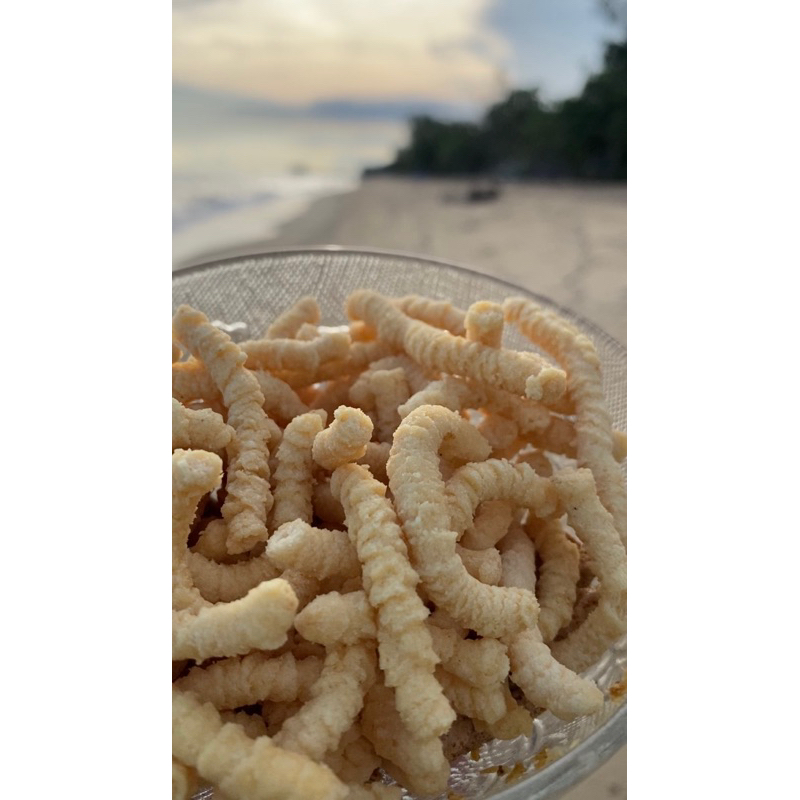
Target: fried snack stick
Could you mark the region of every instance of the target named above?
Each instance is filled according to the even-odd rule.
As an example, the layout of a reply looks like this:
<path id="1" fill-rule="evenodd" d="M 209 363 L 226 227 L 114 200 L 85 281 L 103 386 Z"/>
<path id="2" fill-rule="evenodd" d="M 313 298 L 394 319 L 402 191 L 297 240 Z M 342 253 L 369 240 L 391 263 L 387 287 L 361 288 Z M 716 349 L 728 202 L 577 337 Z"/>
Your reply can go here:
<path id="1" fill-rule="evenodd" d="M 540 563 L 536 592 L 540 607 L 538 626 L 544 642 L 549 645 L 561 629 L 570 621 L 577 596 L 577 584 L 579 577 L 580 550 L 576 544 L 568 538 L 560 520 L 541 521 L 531 517 L 527 525 L 527 530 L 533 541 Z"/>
<path id="2" fill-rule="evenodd" d="M 264 581 L 271 580 L 279 577 L 279 571 L 268 557 L 264 555 L 230 564 L 219 563 L 204 556 L 197 552 L 190 552 L 188 558 L 188 564 L 193 583 L 199 591 L 203 599 L 211 603 L 230 602 L 244 597 L 252 589 Z"/>
<path id="3" fill-rule="evenodd" d="M 265 339 L 293 339 L 303 324 L 317 324 L 320 320 L 320 311 L 316 299 L 311 296 L 304 296 L 299 299 L 291 306 L 277 317 L 267 329 Z"/>
<path id="4" fill-rule="evenodd" d="M 327 525 L 339 527 L 344 526 L 344 511 L 341 504 L 331 491 L 329 479 L 317 479 L 312 490 L 312 503 L 314 515 Z"/>
<path id="5" fill-rule="evenodd" d="M 505 452 L 517 442 L 519 437 L 519 427 L 512 421 L 496 414 L 486 414 L 477 427 L 480 432 L 492 447 L 493 454 Z"/>
<path id="6" fill-rule="evenodd" d="M 371 367 L 358 378 L 350 389 L 349 397 L 354 404 L 368 411 L 374 410 L 377 418 L 376 433 L 380 442 L 391 442 L 392 435 L 400 420 L 398 408 L 409 399 L 410 393 L 405 370 L 401 367 L 389 370 L 376 370 Z"/>
<path id="7" fill-rule="evenodd" d="M 372 436 L 373 425 L 368 416 L 359 409 L 341 405 L 333 414 L 334 418 L 329 427 L 319 433 L 313 441 L 312 455 L 315 462 L 324 468 L 331 471 L 346 463 L 355 462 L 366 454 L 368 444 Z"/>
<path id="8" fill-rule="evenodd" d="M 230 443 L 234 434 L 233 429 L 225 423 L 222 417 L 210 409 L 196 410 L 187 409 L 178 401 L 172 398 L 172 449 L 200 449 L 221 454 Z"/>
<path id="9" fill-rule="evenodd" d="M 173 755 L 182 762 L 197 769 L 198 773 L 234 800 L 344 800 L 348 791 L 330 769 L 304 756 L 280 749 L 265 735 L 253 741 L 237 724 L 223 723 L 217 710 L 209 703 L 202 704 L 193 694 L 173 689 Z"/>
<path id="10" fill-rule="evenodd" d="M 364 584 L 370 604 L 377 612 L 377 635 L 380 664 L 387 686 L 395 688 L 398 712 L 407 726 L 422 736 L 439 736 L 448 729 L 456 717 L 433 675 L 437 661 L 430 635 L 424 622 L 429 614 L 415 590 L 419 579 L 409 561 L 406 546 L 391 503 L 386 498 L 386 486 L 373 478 L 367 469 L 352 463 L 337 468 L 331 479 L 331 488 L 344 507 L 348 531 L 361 563 Z"/>
<path id="11" fill-rule="evenodd" d="M 540 450 L 528 450 L 516 454 L 514 458 L 514 463 L 524 463 L 531 467 L 539 475 L 543 477 L 551 477 L 553 473 L 553 467 L 551 462 L 545 454 Z"/>
<path id="12" fill-rule="evenodd" d="M 406 727 L 397 710 L 393 690 L 377 682 L 366 695 L 361 720 L 362 733 L 373 745 L 377 754 L 389 762 L 386 766 L 388 772 L 412 793 L 423 795 L 435 795 L 445 790 L 449 776 L 449 764 L 444 756 L 440 739 L 436 736 L 420 737 Z"/>
<path id="13" fill-rule="evenodd" d="M 249 714 L 242 711 L 220 711 L 220 716 L 223 722 L 239 724 L 251 740 L 267 734 L 267 730 L 266 725 L 262 717 L 254 714 Z"/>
<path id="14" fill-rule="evenodd" d="M 467 340 L 478 342 L 487 346 L 497 348 L 502 347 L 502 342 L 504 323 L 503 311 L 502 307 L 496 303 L 485 301 L 479 301 L 470 306 L 464 318 L 464 326 Z"/>
<path id="15" fill-rule="evenodd" d="M 268 372 L 261 370 L 253 370 L 252 373 L 258 382 L 261 391 L 265 398 L 263 407 L 266 413 L 283 424 L 289 423 L 294 417 L 308 412 L 309 408 L 288 384 Z"/>
<path id="16" fill-rule="evenodd" d="M 501 565 L 499 552 L 491 547 L 480 550 L 474 550 L 463 547 L 457 544 L 456 551 L 469 575 L 488 585 L 498 585 L 501 578 Z"/>
<path id="17" fill-rule="evenodd" d="M 340 406 L 350 406 L 349 394 L 350 388 L 356 379 L 357 375 L 345 375 L 344 377 L 330 380 L 318 387 L 310 386 L 302 390 L 310 408 L 325 410 L 329 415 L 333 415 Z"/>
<path id="18" fill-rule="evenodd" d="M 332 592 L 316 597 L 295 617 L 295 628 L 306 640 L 330 647 L 340 644 L 350 645 L 365 640 L 374 640 L 377 636 L 377 629 L 374 612 L 364 591 L 356 591 L 345 594 Z"/>
<path id="19" fill-rule="evenodd" d="M 475 687 L 486 687 L 506 681 L 510 667 L 505 645 L 495 639 L 464 639 L 456 630 L 440 628 L 429 623 L 428 628 L 431 634 L 435 651 L 440 659 L 442 668 L 451 675 Z"/>
<path id="20" fill-rule="evenodd" d="M 430 383 L 432 375 L 437 373 L 430 373 L 425 370 L 411 358 L 404 354 L 389 356 L 372 362 L 369 367 L 373 370 L 391 370 L 399 368 L 404 370 L 406 381 L 412 394 L 421 390 Z"/>
<path id="21" fill-rule="evenodd" d="M 315 410 L 294 418 L 287 426 L 277 453 L 278 464 L 275 474 L 274 502 L 272 518 L 272 526 L 276 529 L 285 523 L 298 519 L 310 523 L 312 519 L 312 488 L 313 484 L 312 467 L 312 449 L 314 438 L 325 427 L 325 411 Z"/>
<path id="22" fill-rule="evenodd" d="M 576 671 L 582 671 L 594 663 L 625 630 L 626 604 L 626 578 L 625 553 L 610 513 L 606 510 L 595 492 L 595 481 L 589 469 L 563 470 L 553 476 L 553 482 L 566 511 L 568 521 L 579 537 L 588 556 L 593 571 L 600 581 L 598 606 L 576 630 L 552 646 L 553 654 L 561 663 Z"/>
<path id="23" fill-rule="evenodd" d="M 346 304 L 349 317 L 364 320 L 377 329 L 379 338 L 401 348 L 424 368 L 457 374 L 547 403 L 555 402 L 563 396 L 566 386 L 565 374 L 538 356 L 506 350 L 501 350 L 463 339 L 409 317 L 395 307 L 390 300 L 375 292 L 360 290 L 350 295 Z"/>
<path id="24" fill-rule="evenodd" d="M 567 720 L 597 711 L 603 704 L 603 693 L 591 682 L 580 677 L 558 662 L 545 644 L 537 627 L 532 627 L 506 640 L 511 666 L 511 679 L 522 690 L 529 702 L 536 706 L 544 707 L 561 719 Z M 515 585 L 530 591 L 535 591 L 535 554 L 532 542 L 520 527 L 514 527 L 501 544 L 503 548 L 503 584 Z"/>
<path id="25" fill-rule="evenodd" d="M 300 341 L 293 339 L 273 339 L 251 340 L 242 343 L 241 348 L 247 357 L 246 364 L 248 368 L 268 370 L 271 372 L 285 370 L 298 372 L 313 372 L 323 364 L 347 358 L 351 342 L 347 332 L 333 332 L 324 334 L 311 341 Z"/>
<path id="26" fill-rule="evenodd" d="M 299 660 L 290 652 L 274 657 L 267 653 L 255 652 L 243 657 L 220 660 L 206 667 L 195 666 L 173 685 L 180 690 L 193 692 L 201 701 L 210 702 L 218 709 L 233 709 L 265 701 L 284 702 L 307 699 L 312 686 L 319 677 L 322 670 L 322 659 L 311 657 Z"/>
<path id="27" fill-rule="evenodd" d="M 299 601 L 290 585 L 281 578 L 260 583 L 243 598 L 232 602 L 205 606 L 195 613 L 189 609 L 173 612 L 172 645 L 173 660 L 188 659 L 202 661 L 208 658 L 241 655 L 255 649 L 271 650 L 279 647 L 287 640 L 287 632 L 291 627 Z"/>
<path id="28" fill-rule="evenodd" d="M 181 306 L 174 315 L 173 324 L 176 336 L 205 366 L 223 396 L 223 400 L 228 410 L 227 421 L 236 432 L 236 437 L 228 448 L 229 462 L 227 474 L 226 497 L 221 512 L 229 528 L 228 552 L 233 553 L 245 552 L 258 542 L 267 540 L 266 516 L 272 504 L 269 480 L 268 450 L 269 432 L 263 407 L 264 397 L 255 378 L 243 365 L 244 355 L 228 335 L 211 325 L 205 315 L 186 306 Z"/>
<path id="29" fill-rule="evenodd" d="M 460 540 L 464 547 L 477 551 L 491 548 L 506 535 L 514 517 L 514 509 L 511 503 L 504 499 L 483 501 L 477 508 L 472 523 L 466 530 Z"/>
<path id="30" fill-rule="evenodd" d="M 446 488 L 439 470 L 439 452 L 444 448 L 465 460 L 480 460 L 488 455 L 489 446 L 476 429 L 454 412 L 435 406 L 421 406 L 410 413 L 396 430 L 387 470 L 396 508 L 407 536 L 412 557 L 428 597 L 460 623 L 485 637 L 496 637 L 516 632 L 535 624 L 539 608 L 534 596 L 518 589 L 486 586 L 469 575 L 455 550 L 457 534 L 451 524 Z"/>
<path id="31" fill-rule="evenodd" d="M 388 481 L 386 466 L 390 454 L 391 446 L 391 442 L 369 442 L 366 447 L 366 453 L 356 462 L 359 464 L 368 468 L 374 477 L 383 483 Z"/>
<path id="32" fill-rule="evenodd" d="M 465 311 L 454 306 L 448 301 L 438 301 L 425 297 L 410 295 L 393 300 L 393 304 L 411 318 L 422 321 L 432 326 L 449 331 L 452 335 L 463 336 L 465 332 Z"/>
<path id="33" fill-rule="evenodd" d="M 222 472 L 222 462 L 218 455 L 199 450 L 184 450 L 178 449 L 172 455 L 172 610 L 195 612 L 207 605 L 193 584 L 188 565 L 187 541 L 198 504 L 202 497 L 220 485 Z"/>
<path id="34" fill-rule="evenodd" d="M 527 464 L 513 464 L 506 460 L 490 459 L 480 463 L 471 463 L 457 469 L 446 485 L 446 499 L 453 529 L 459 536 L 468 527 L 479 504 L 489 500 L 505 500 L 518 507 L 530 509 L 536 516 L 547 517 L 557 510 L 557 494 L 550 480 L 537 475 Z"/>
<path id="35" fill-rule="evenodd" d="M 521 736 L 530 736 L 533 728 L 533 719 L 529 711 L 518 704 L 512 695 L 507 685 L 503 685 L 503 693 L 506 705 L 506 712 L 503 717 L 492 723 L 488 723 L 479 719 L 473 719 L 473 725 L 477 731 L 486 733 L 495 739 L 509 740 Z"/>
<path id="36" fill-rule="evenodd" d="M 286 720 L 274 740 L 277 745 L 291 751 L 304 754 L 315 760 L 320 760 L 328 752 L 336 748 L 342 735 L 352 726 L 363 706 L 365 694 L 375 681 L 377 672 L 376 656 L 371 646 L 357 644 L 332 649 L 326 657 L 321 674 L 310 690 L 310 700 L 293 716 Z"/>
<path id="37" fill-rule="evenodd" d="M 364 784 L 369 780 L 375 770 L 380 767 L 381 762 L 369 740 L 362 735 L 360 725 L 356 722 L 342 735 L 338 747 L 325 756 L 324 761 L 344 783 L 352 784 Z"/>
<path id="38" fill-rule="evenodd" d="M 196 771 L 177 760 L 173 756 L 172 763 L 172 796 L 173 800 L 190 800 L 196 789 L 198 784 Z"/>
<path id="39" fill-rule="evenodd" d="M 282 569 L 295 569 L 321 580 L 335 576 L 343 579 L 360 575 L 361 569 L 359 559 L 347 533 L 343 531 L 315 528 L 300 519 L 296 519 L 291 522 L 285 523 L 273 534 L 267 546 L 266 554 L 275 565 Z"/>
<path id="40" fill-rule="evenodd" d="M 508 298 L 503 305 L 507 321 L 515 323 L 523 334 L 557 359 L 566 368 L 569 395 L 574 404 L 577 417 L 575 425 L 577 454 L 579 466 L 591 468 L 602 504 L 610 511 L 623 546 L 626 542 L 626 488 L 620 468 L 613 455 L 614 445 L 610 416 L 604 399 L 599 360 L 592 342 L 562 319 L 531 302 L 521 298 Z"/>
<path id="41" fill-rule="evenodd" d="M 487 686 L 476 687 L 447 672 L 439 666 L 436 670 L 436 677 L 442 686 L 443 692 L 458 713 L 468 717 L 480 719 L 490 723 L 496 722 L 506 714 L 506 703 L 503 691 L 504 682 L 500 682 Z"/>
<path id="42" fill-rule="evenodd" d="M 216 561 L 220 563 L 235 563 L 241 556 L 232 556 L 227 552 L 226 543 L 228 535 L 228 529 L 223 519 L 212 519 L 200 533 L 197 542 L 190 550 L 203 556 L 207 559 Z"/>
<path id="43" fill-rule="evenodd" d="M 222 395 L 206 369 L 200 361 L 191 357 L 188 361 L 173 363 L 172 368 L 172 397 L 185 405 L 193 401 L 203 400 L 213 407 L 222 406 Z"/>

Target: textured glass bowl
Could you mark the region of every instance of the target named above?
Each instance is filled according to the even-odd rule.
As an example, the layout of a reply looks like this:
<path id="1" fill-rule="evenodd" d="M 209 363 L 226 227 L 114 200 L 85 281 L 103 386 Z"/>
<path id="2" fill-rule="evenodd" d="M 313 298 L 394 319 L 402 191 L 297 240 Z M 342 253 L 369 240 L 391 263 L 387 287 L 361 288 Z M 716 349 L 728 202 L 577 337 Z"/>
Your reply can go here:
<path id="1" fill-rule="evenodd" d="M 370 288 L 394 297 L 413 293 L 450 301 L 464 309 L 477 300 L 501 301 L 508 296 L 525 296 L 560 313 L 594 341 L 602 364 L 604 390 L 615 429 L 626 430 L 626 348 L 592 324 L 547 299 L 500 280 L 447 263 L 405 254 L 328 247 L 286 250 L 222 260 L 178 271 L 173 274 L 173 309 L 185 302 L 203 311 L 212 321 L 226 323 L 226 329 L 237 342 L 262 335 L 274 317 L 302 295 L 315 295 L 321 310 L 321 325 L 336 326 L 345 323 L 344 304 L 347 295 L 357 288 Z M 587 673 L 607 695 L 604 708 L 597 714 L 566 723 L 546 712 L 535 719 L 532 736 L 506 741 L 495 740 L 481 747 L 477 762 L 468 754 L 453 761 L 449 790 L 468 799 L 539 800 L 558 797 L 609 759 L 626 741 L 626 692 L 608 691 L 626 677 L 626 643 L 624 637 Z M 504 345 L 523 350 L 536 349 L 510 325 L 504 334 Z M 508 783 L 509 770 L 518 763 L 526 767 L 523 775 Z M 197 799 L 213 797 L 209 789 L 198 793 Z M 500 765 L 505 768 L 502 774 L 489 769 Z"/>

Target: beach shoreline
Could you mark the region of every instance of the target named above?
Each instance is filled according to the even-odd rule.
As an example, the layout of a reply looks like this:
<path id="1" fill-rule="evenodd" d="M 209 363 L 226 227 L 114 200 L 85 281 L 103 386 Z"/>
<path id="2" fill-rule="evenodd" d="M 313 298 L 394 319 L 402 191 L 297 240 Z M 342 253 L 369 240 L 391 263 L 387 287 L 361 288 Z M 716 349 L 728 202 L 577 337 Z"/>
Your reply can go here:
<path id="1" fill-rule="evenodd" d="M 621 342 L 626 342 L 626 186 L 618 184 L 541 183 L 511 182 L 501 185 L 499 198 L 486 202 L 467 202 L 466 194 L 472 183 L 466 179 L 370 177 L 352 191 L 327 195 L 312 201 L 301 213 L 280 225 L 274 234 L 231 246 L 209 249 L 201 256 L 175 264 L 174 269 L 224 258 L 293 247 L 335 245 L 415 253 L 459 264 L 499 278 L 549 298 L 589 319 Z"/>

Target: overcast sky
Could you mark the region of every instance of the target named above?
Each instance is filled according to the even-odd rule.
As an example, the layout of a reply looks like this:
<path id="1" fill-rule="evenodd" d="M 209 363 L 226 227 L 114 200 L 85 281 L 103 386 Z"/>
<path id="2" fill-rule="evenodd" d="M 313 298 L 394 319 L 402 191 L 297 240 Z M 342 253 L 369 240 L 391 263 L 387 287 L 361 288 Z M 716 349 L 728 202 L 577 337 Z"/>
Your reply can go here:
<path id="1" fill-rule="evenodd" d="M 600 64 L 603 41 L 620 38 L 619 31 L 598 12 L 599 0 L 173 0 L 173 80 L 179 83 L 295 104 L 335 98 L 370 99 L 413 98 L 473 105 L 496 99 L 509 86 L 539 86 L 550 100 L 577 93 L 588 74 Z"/>

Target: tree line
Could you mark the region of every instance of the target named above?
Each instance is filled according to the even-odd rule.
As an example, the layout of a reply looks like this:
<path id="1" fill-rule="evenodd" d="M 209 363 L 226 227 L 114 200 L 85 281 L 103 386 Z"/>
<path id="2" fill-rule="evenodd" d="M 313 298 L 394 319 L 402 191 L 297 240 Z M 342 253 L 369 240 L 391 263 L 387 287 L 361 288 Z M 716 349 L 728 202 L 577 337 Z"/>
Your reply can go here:
<path id="1" fill-rule="evenodd" d="M 524 178 L 566 178 L 606 180 L 625 180 L 627 170 L 627 85 L 627 42 L 607 44 L 601 71 L 589 77 L 580 95 L 554 104 L 543 103 L 537 89 L 515 89 L 502 101 L 490 107 L 478 123 L 440 121 L 429 116 L 411 118 L 411 141 L 388 166 L 366 170 L 365 174 L 482 175 Z"/>

